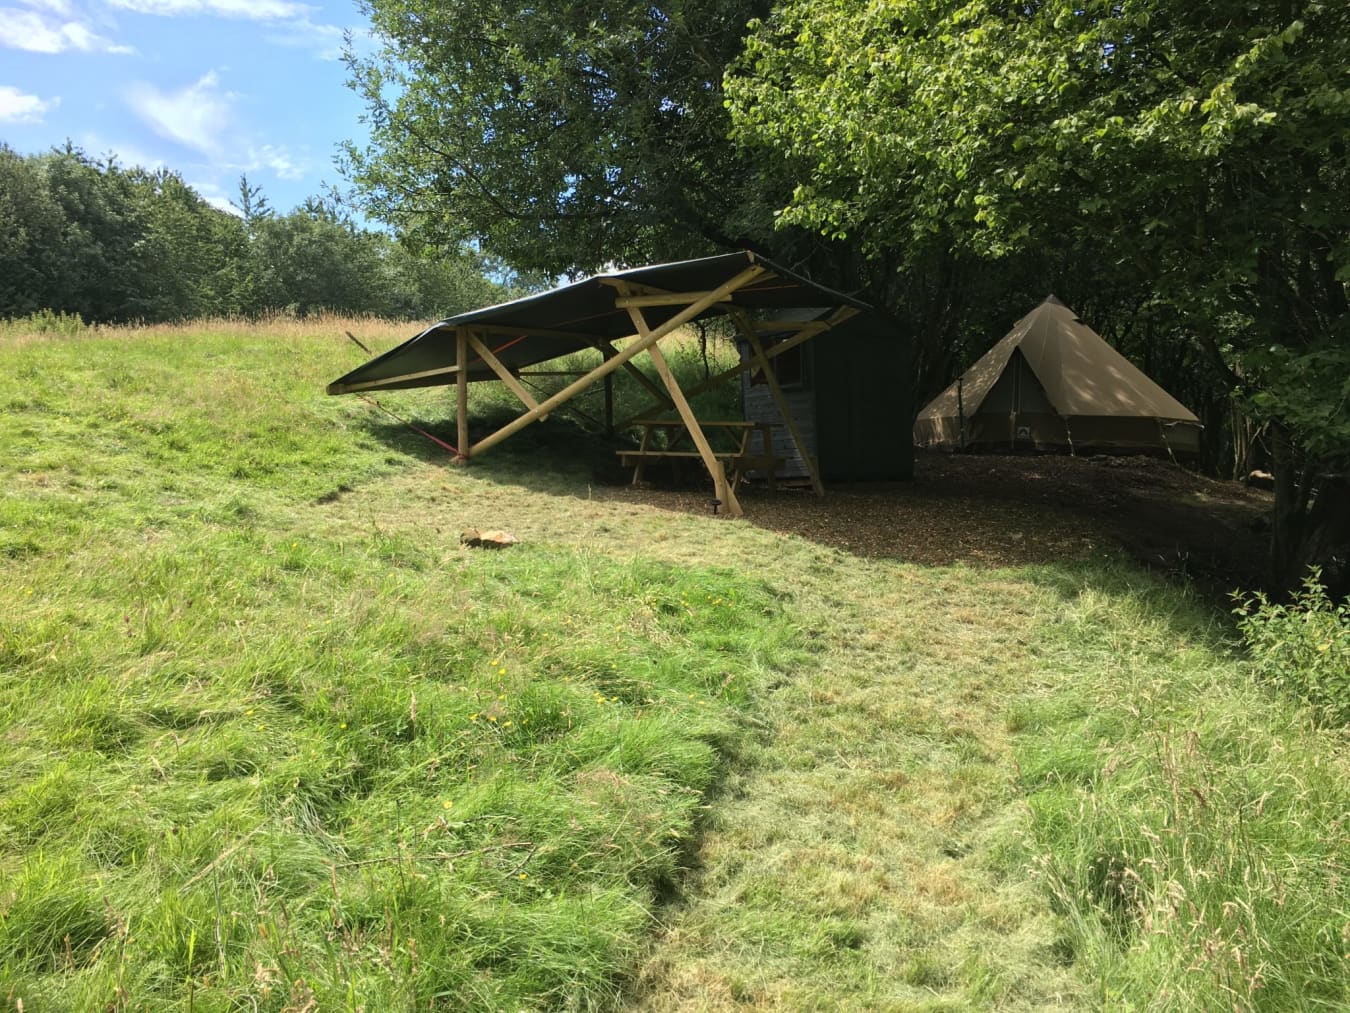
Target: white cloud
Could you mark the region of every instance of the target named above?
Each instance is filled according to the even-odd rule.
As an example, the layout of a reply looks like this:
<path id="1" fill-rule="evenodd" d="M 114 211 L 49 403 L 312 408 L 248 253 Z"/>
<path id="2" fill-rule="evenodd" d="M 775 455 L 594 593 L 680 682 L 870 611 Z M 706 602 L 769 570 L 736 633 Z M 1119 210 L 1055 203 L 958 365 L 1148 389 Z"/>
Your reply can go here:
<path id="1" fill-rule="evenodd" d="M 269 169 L 282 179 L 289 180 L 303 179 L 309 167 L 293 155 L 290 151 L 283 147 L 269 144 L 265 144 L 248 150 L 248 163 L 237 167 L 246 172 L 262 168 Z"/>
<path id="2" fill-rule="evenodd" d="M 221 187 L 213 182 L 191 182 L 187 184 L 202 197 L 209 204 L 217 209 L 238 217 L 242 217 L 242 213 L 234 205 Z"/>
<path id="3" fill-rule="evenodd" d="M 345 29 L 336 25 L 315 23 L 308 18 L 300 18 L 280 24 L 277 29 L 269 32 L 265 38 L 270 43 L 290 48 L 311 49 L 318 58 L 331 61 L 340 59 L 343 52 Z M 368 29 L 352 29 L 354 42 L 360 47 L 363 35 L 370 35 Z"/>
<path id="4" fill-rule="evenodd" d="M 63 17 L 68 17 L 72 15 L 73 11 L 72 5 L 66 0 L 20 0 L 26 7 L 49 11 Z"/>
<path id="5" fill-rule="evenodd" d="M 21 92 L 13 86 L 0 86 L 0 123 L 40 123 L 45 113 L 59 105 L 60 101 L 59 97 L 44 100 L 35 95 Z"/>
<path id="6" fill-rule="evenodd" d="M 224 88 L 217 73 L 211 70 L 191 85 L 175 90 L 165 90 L 144 82 L 134 85 L 125 96 L 132 110 L 158 135 L 198 152 L 205 159 L 192 170 L 200 175 L 222 177 L 228 174 L 251 173 L 264 170 L 283 180 L 302 180 L 311 168 L 310 160 L 304 152 L 298 154 L 285 146 L 266 143 L 238 122 L 236 109 L 241 96 Z"/>
<path id="7" fill-rule="evenodd" d="M 104 137 L 94 132 L 86 131 L 79 136 L 78 140 L 83 150 L 101 159 L 111 154 L 123 168 L 134 167 L 141 167 L 152 171 L 167 167 L 166 160 L 157 155 L 151 154 L 135 145 L 120 141 L 109 141 Z"/>
<path id="8" fill-rule="evenodd" d="M 132 109 L 159 135 L 212 157 L 224 149 L 227 134 L 233 127 L 233 106 L 237 96 L 221 89 L 216 72 L 210 71 L 192 85 L 177 91 L 164 91 L 148 83 L 140 83 L 133 86 L 127 96 Z"/>
<path id="9" fill-rule="evenodd" d="M 109 0 L 111 6 L 137 13 L 162 16 L 211 15 L 233 18 L 270 21 L 304 17 L 315 9 L 311 6 L 286 0 Z"/>
<path id="10" fill-rule="evenodd" d="M 97 33 L 80 21 L 53 19 L 37 11 L 6 7 L 0 9 L 0 46 L 33 52 L 54 54 L 72 50 L 88 52 L 130 53 L 135 51 L 131 47 L 117 44 Z"/>

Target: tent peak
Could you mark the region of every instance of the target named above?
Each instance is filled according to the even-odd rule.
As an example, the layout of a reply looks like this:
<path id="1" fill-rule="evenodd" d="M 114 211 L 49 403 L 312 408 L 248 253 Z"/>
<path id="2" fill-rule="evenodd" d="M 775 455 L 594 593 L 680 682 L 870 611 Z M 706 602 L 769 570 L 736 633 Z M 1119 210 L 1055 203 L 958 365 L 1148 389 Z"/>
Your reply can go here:
<path id="1" fill-rule="evenodd" d="M 1051 293 L 1043 300 L 1043 304 L 1047 304 L 1067 308 L 1066 304 L 1061 301 L 1057 296 Z"/>

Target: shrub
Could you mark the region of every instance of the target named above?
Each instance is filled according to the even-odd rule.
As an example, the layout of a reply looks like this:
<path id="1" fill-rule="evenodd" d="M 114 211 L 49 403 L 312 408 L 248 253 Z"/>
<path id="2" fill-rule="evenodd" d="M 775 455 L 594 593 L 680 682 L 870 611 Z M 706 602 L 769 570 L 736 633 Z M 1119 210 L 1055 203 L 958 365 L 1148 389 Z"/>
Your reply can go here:
<path id="1" fill-rule="evenodd" d="M 1238 625 L 1259 674 L 1273 684 L 1302 698 L 1314 708 L 1320 721 L 1331 724 L 1350 724 L 1350 604 L 1330 601 L 1320 580 L 1320 571 L 1313 568 L 1303 582 L 1303 587 L 1288 604 L 1277 604 L 1261 593 L 1239 597 L 1235 613 L 1239 617 Z"/>
<path id="2" fill-rule="evenodd" d="M 50 309 L 45 309 L 9 320 L 0 320 L 0 333 L 30 335 L 77 336 L 86 332 L 89 328 L 79 314 L 54 311 Z"/>

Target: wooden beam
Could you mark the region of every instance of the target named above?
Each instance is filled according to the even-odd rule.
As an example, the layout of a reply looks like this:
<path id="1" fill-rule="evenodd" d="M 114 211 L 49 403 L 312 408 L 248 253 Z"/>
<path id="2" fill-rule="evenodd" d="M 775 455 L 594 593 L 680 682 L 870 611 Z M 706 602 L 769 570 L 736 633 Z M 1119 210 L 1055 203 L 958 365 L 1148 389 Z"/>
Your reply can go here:
<path id="1" fill-rule="evenodd" d="M 817 463 L 809 451 L 772 366 L 766 356 L 753 322 L 746 314 L 734 311 L 732 315 L 751 347 L 754 359 L 762 370 L 774 400 L 802 459 L 808 470 L 813 489 L 817 496 L 824 496 L 824 489 Z"/>
<path id="2" fill-rule="evenodd" d="M 625 309 L 677 305 L 684 305 L 706 296 L 708 292 L 698 291 L 694 292 L 670 292 L 619 296 L 615 301 L 616 307 Z M 719 304 L 726 300 L 718 300 Z"/>
<path id="3" fill-rule="evenodd" d="M 641 294 L 662 295 L 669 293 L 667 289 L 633 281 L 628 279 L 616 277 L 602 277 L 597 280 L 603 285 L 619 290 L 620 295 L 637 295 Z"/>
<path id="4" fill-rule="evenodd" d="M 691 304 L 646 336 L 631 343 L 587 374 L 547 399 L 536 408 L 532 409 L 482 440 L 470 449 L 473 454 L 490 448 L 564 403 L 618 368 L 668 334 L 676 330 L 720 299 L 768 273 L 767 269 L 758 265 L 753 265 L 738 274 L 705 298 Z"/>
<path id="5" fill-rule="evenodd" d="M 595 343 L 596 335 L 591 333 L 528 326 L 493 324 L 476 324 L 470 324 L 477 333 L 488 335 L 499 334 L 513 337 L 526 336 L 534 336 L 566 339 L 589 345 Z"/>
<path id="6" fill-rule="evenodd" d="M 536 408 L 538 403 L 519 381 L 500 361 L 496 356 L 477 336 L 472 330 L 468 330 L 467 335 L 469 343 L 477 354 L 509 389 L 530 409 Z M 541 415 L 541 420 L 547 417 Z"/>
<path id="7" fill-rule="evenodd" d="M 714 481 L 715 496 L 726 509 L 727 514 L 734 517 L 743 516 L 743 511 L 727 478 L 725 466 L 712 449 L 692 409 L 680 388 L 657 343 L 653 341 L 648 351 L 656 370 L 664 383 L 687 430 L 693 439 L 705 467 Z M 629 312 L 642 335 L 650 334 L 640 309 L 632 306 Z"/>
<path id="8" fill-rule="evenodd" d="M 463 327 L 456 327 L 457 397 L 457 442 L 458 454 L 457 461 L 467 463 L 471 455 L 469 444 L 468 415 L 468 378 L 467 369 L 468 347 L 468 335 Z"/>
<path id="9" fill-rule="evenodd" d="M 448 375 L 457 373 L 459 369 L 459 364 L 443 367 L 369 381 L 351 384 L 346 384 L 335 388 L 334 393 L 348 393 L 381 387 L 387 384 L 407 380 L 422 379 L 434 376 Z"/>
<path id="10" fill-rule="evenodd" d="M 856 308 L 844 305 L 827 321 L 814 321 L 801 327 L 797 334 L 775 345 L 764 353 L 767 359 L 771 359 L 840 324 L 858 313 Z M 693 397 L 741 373 L 755 368 L 756 364 L 751 358 L 717 374 L 689 389 L 687 396 Z M 654 402 L 650 403 L 620 424 L 620 428 L 626 428 L 647 415 L 671 407 L 668 399 L 660 395 Z M 775 323 L 774 330 L 779 329 L 779 325 Z"/>

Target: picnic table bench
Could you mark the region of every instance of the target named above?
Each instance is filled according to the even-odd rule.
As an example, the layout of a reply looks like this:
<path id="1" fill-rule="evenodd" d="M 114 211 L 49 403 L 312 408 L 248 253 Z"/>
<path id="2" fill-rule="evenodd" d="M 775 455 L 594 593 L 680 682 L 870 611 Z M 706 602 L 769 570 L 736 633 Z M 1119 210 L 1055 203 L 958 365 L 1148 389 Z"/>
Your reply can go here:
<path id="1" fill-rule="evenodd" d="M 704 421 L 700 420 L 698 424 L 712 442 L 715 433 L 725 432 L 736 445 L 733 449 L 713 449 L 713 455 L 727 467 L 729 480 L 734 488 L 749 471 L 760 471 L 766 475 L 770 491 L 776 489 L 776 473 L 786 462 L 784 458 L 773 453 L 770 423 L 742 421 Z M 679 419 L 638 419 L 634 424 L 642 426 L 642 434 L 638 449 L 617 451 L 621 465 L 634 467 L 632 485 L 641 482 L 645 465 L 652 460 L 702 459 L 700 452 L 693 448 L 681 449 L 691 437 L 684 422 Z M 669 431 L 665 447 L 655 447 L 652 442 L 652 434 L 659 429 Z M 752 450 L 752 440 L 759 435 L 759 451 Z"/>

